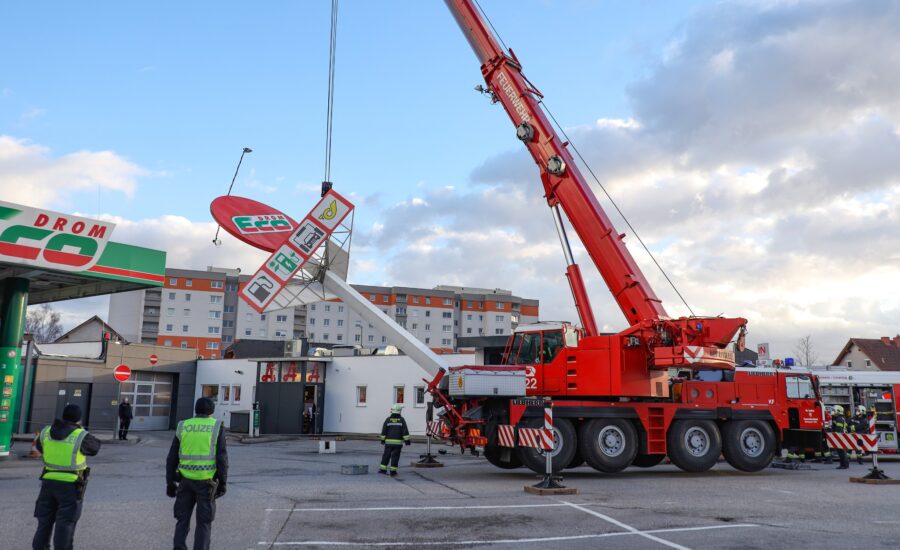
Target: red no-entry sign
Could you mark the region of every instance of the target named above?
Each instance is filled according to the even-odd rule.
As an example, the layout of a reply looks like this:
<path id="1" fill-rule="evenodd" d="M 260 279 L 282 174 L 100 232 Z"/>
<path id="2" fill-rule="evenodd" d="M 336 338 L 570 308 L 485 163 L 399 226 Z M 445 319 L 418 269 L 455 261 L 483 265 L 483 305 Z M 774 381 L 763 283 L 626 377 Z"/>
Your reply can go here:
<path id="1" fill-rule="evenodd" d="M 117 381 L 122 382 L 126 381 L 130 378 L 131 374 L 131 369 L 127 365 L 121 364 L 114 368 L 114 376 Z"/>
<path id="2" fill-rule="evenodd" d="M 149 356 L 149 361 L 151 365 L 153 365 L 157 364 L 158 360 L 158 359 L 157 355 L 153 354 Z"/>

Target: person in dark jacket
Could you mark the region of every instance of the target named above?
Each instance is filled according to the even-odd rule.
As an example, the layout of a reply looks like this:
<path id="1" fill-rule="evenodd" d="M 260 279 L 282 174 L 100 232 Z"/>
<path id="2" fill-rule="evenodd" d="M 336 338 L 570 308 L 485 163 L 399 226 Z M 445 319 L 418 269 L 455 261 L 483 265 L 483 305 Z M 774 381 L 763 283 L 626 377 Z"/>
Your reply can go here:
<path id="1" fill-rule="evenodd" d="M 119 440 L 127 440 L 127 435 L 130 424 L 133 417 L 132 405 L 129 403 L 128 398 L 124 398 L 121 404 L 120 402 L 118 409 L 119 427 L 118 436 Z"/>
<path id="2" fill-rule="evenodd" d="M 36 446 L 43 455 L 44 468 L 41 475 L 41 489 L 35 505 L 34 515 L 39 522 L 31 545 L 34 550 L 49 550 L 52 533 L 53 549 L 64 550 L 73 548 L 75 529 L 81 514 L 86 481 L 89 473 L 85 457 L 97 455 L 102 443 L 80 426 L 82 411 L 78 405 L 70 404 L 64 408 L 62 418 L 54 420 L 53 424 L 44 428 L 37 439 Z"/>
<path id="3" fill-rule="evenodd" d="M 832 417 L 831 432 L 838 433 L 848 433 L 848 423 L 846 418 L 844 415 L 844 408 L 840 405 L 836 405 L 834 408 L 834 412 Z M 837 469 L 849 469 L 849 460 L 846 449 L 836 449 L 840 464 Z"/>
<path id="4" fill-rule="evenodd" d="M 869 434 L 869 418 L 864 405 L 858 405 L 856 413 L 853 417 L 851 431 L 858 434 Z M 850 456 L 851 460 L 855 458 L 858 464 L 864 464 L 863 457 L 865 453 L 862 451 L 853 451 Z"/>
<path id="5" fill-rule="evenodd" d="M 381 444 L 385 447 L 382 458 L 379 471 L 383 474 L 388 474 L 393 477 L 397 475 L 398 465 L 403 444 L 410 445 L 410 437 L 408 428 L 405 419 L 401 416 L 402 406 L 398 404 L 394 404 L 391 409 L 391 415 L 384 421 L 381 433 Z"/>
<path id="6" fill-rule="evenodd" d="M 174 515 L 177 520 L 174 537 L 174 550 L 187 550 L 186 540 L 189 533 L 191 517 L 196 506 L 196 520 L 193 550 L 209 550 L 211 540 L 211 524 L 215 517 L 215 500 L 226 493 L 228 462 L 224 431 L 221 421 L 212 418 L 215 406 L 211 399 L 202 397 L 195 402 L 195 417 L 180 422 L 168 454 L 166 465 L 167 496 L 175 499 Z"/>

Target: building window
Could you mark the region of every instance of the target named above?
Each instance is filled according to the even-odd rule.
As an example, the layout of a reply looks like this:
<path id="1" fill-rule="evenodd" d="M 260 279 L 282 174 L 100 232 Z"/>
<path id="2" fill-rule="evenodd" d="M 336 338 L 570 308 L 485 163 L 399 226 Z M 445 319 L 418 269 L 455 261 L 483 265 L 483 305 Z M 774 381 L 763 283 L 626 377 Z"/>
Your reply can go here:
<path id="1" fill-rule="evenodd" d="M 215 350 L 219 349 L 219 345 L 218 342 L 207 342 L 206 347 L 207 350 Z"/>
<path id="2" fill-rule="evenodd" d="M 220 295 L 211 295 L 210 298 L 210 303 L 215 304 L 222 303 L 223 297 Z"/>
<path id="3" fill-rule="evenodd" d="M 233 328 L 235 323 L 234 320 L 224 320 L 223 323 L 223 328 Z"/>
<path id="4" fill-rule="evenodd" d="M 169 280 L 169 284 L 172 286 L 176 286 L 177 284 L 178 279 L 176 278 L 170 278 Z"/>
<path id="5" fill-rule="evenodd" d="M 170 316 L 174 316 L 175 309 L 173 308 L 167 308 L 167 316 L 172 317 Z"/>
<path id="6" fill-rule="evenodd" d="M 183 333 L 187 333 L 189 330 L 189 325 L 182 325 L 182 331 Z"/>
<path id="7" fill-rule="evenodd" d="M 260 315 L 260 321 L 266 321 L 267 319 L 267 314 L 263 314 L 265 313 L 261 314 Z"/>
<path id="8" fill-rule="evenodd" d="M 399 386 L 394 386 L 394 390 L 393 395 L 395 405 L 396 404 L 403 404 L 405 401 L 405 386 L 401 385 L 397 385 Z"/>
<path id="9" fill-rule="evenodd" d="M 312 341 L 316 340 L 315 339 L 315 333 L 311 332 L 309 334 L 309 339 Z"/>
<path id="10" fill-rule="evenodd" d="M 327 318 L 323 320 L 323 326 L 330 326 L 330 319 Z"/>
<path id="11" fill-rule="evenodd" d="M 444 298 L 443 300 L 443 304 L 446 305 L 452 305 L 452 299 L 448 298 Z"/>
<path id="12" fill-rule="evenodd" d="M 424 330 L 428 331 L 432 330 L 430 328 L 430 324 L 425 324 L 424 329 Z"/>
<path id="13" fill-rule="evenodd" d="M 382 344 L 386 343 L 386 337 L 384 336 L 382 336 L 381 339 Z"/>
<path id="14" fill-rule="evenodd" d="M 374 342 L 374 335 L 370 335 L 372 334 L 368 335 L 368 342 L 370 343 Z"/>
<path id="15" fill-rule="evenodd" d="M 443 325 L 442 328 L 443 332 L 452 332 L 452 326 L 450 325 Z"/>
<path id="16" fill-rule="evenodd" d="M 208 327 L 208 333 L 211 334 L 219 334 L 220 332 L 220 327 L 213 326 L 209 326 L 211 327 Z"/>
<path id="17" fill-rule="evenodd" d="M 367 404 L 367 386 L 356 386 L 356 399 L 357 401 L 356 405 L 364 408 Z"/>
<path id="18" fill-rule="evenodd" d="M 451 339 L 442 339 L 442 345 L 446 346 L 450 346 L 452 343 Z"/>
<path id="19" fill-rule="evenodd" d="M 185 301 L 191 301 L 191 295 L 190 293 L 186 293 L 185 296 Z"/>
<path id="20" fill-rule="evenodd" d="M 204 384 L 202 387 L 202 396 L 210 399 L 214 402 L 218 402 L 219 389 L 219 385 L 208 385 Z"/>
<path id="21" fill-rule="evenodd" d="M 501 328 L 497 329 L 495 329 L 495 335 L 502 335 L 504 332 L 505 331 Z"/>
<path id="22" fill-rule="evenodd" d="M 235 311 L 235 306 L 226 305 L 225 307 L 224 305 L 224 312 L 227 313 L 234 313 Z"/>
<path id="23" fill-rule="evenodd" d="M 221 403 L 226 403 L 230 402 L 230 396 L 231 398 L 230 390 L 230 386 L 226 385 L 222 385 L 220 389 L 220 393 L 222 397 Z"/>
<path id="24" fill-rule="evenodd" d="M 173 325 L 171 324 L 166 324 L 166 331 L 168 332 L 172 332 L 173 330 Z"/>
<path id="25" fill-rule="evenodd" d="M 169 300 L 175 300 L 176 293 L 174 292 L 169 292 L 168 294 Z"/>
<path id="26" fill-rule="evenodd" d="M 275 333 L 275 337 L 286 337 L 286 332 L 282 330 L 276 330 Z"/>
<path id="27" fill-rule="evenodd" d="M 339 313 L 343 313 L 344 311 L 344 307 L 343 305 L 339 305 L 338 307 L 338 311 Z"/>
<path id="28" fill-rule="evenodd" d="M 309 325 L 314 326 L 315 324 L 315 318 L 309 318 L 308 323 L 309 321 Z"/>
<path id="29" fill-rule="evenodd" d="M 331 306 L 328 304 L 327 303 L 324 307 L 325 312 L 330 312 L 330 310 Z"/>
<path id="30" fill-rule="evenodd" d="M 221 281 L 212 281 L 211 284 L 211 288 L 216 289 L 222 289 L 224 285 L 225 284 Z"/>
<path id="31" fill-rule="evenodd" d="M 188 347 L 188 342 L 186 341 L 181 341 L 180 347 L 183 349 L 187 349 Z"/>
<path id="32" fill-rule="evenodd" d="M 338 327 L 342 327 L 343 325 L 343 321 L 342 319 L 338 319 L 337 321 L 337 325 Z"/>
<path id="33" fill-rule="evenodd" d="M 239 385 L 236 385 L 232 386 L 232 396 L 233 402 L 238 403 L 241 399 L 241 386 Z"/>
<path id="34" fill-rule="evenodd" d="M 323 341 L 325 341 L 329 340 L 330 334 L 328 333 L 324 333 L 323 336 Z"/>
<path id="35" fill-rule="evenodd" d="M 426 310 L 425 313 L 425 317 L 430 317 L 431 312 L 430 310 Z"/>
<path id="36" fill-rule="evenodd" d="M 341 342 L 343 339 L 343 334 L 337 334 L 336 337 L 337 341 Z"/>
<path id="37" fill-rule="evenodd" d="M 315 311 L 316 309 L 316 305 L 314 304 L 309 305 L 309 311 Z"/>
<path id="38" fill-rule="evenodd" d="M 471 321 L 473 317 L 471 314 L 467 314 L 466 319 L 467 320 Z"/>
<path id="39" fill-rule="evenodd" d="M 192 287 L 192 279 L 188 278 L 189 279 L 185 279 L 185 286 L 188 287 Z"/>
<path id="40" fill-rule="evenodd" d="M 386 295 L 385 294 L 382 298 L 383 303 L 388 303 L 389 301 L 389 297 Z"/>
<path id="41" fill-rule="evenodd" d="M 472 328 L 470 327 L 466 329 L 466 333 L 469 334 L 473 333 L 472 332 Z"/>
<path id="42" fill-rule="evenodd" d="M 447 318 L 448 319 L 452 317 L 452 312 L 443 312 L 442 315 L 443 318 Z"/>
<path id="43" fill-rule="evenodd" d="M 217 319 L 221 318 L 222 311 L 213 310 L 209 310 L 209 318 L 212 319 Z"/>
<path id="44" fill-rule="evenodd" d="M 499 310 L 503 310 L 504 308 L 504 304 L 500 302 L 496 302 L 496 308 Z"/>
<path id="45" fill-rule="evenodd" d="M 376 298 L 376 296 L 374 295 L 370 295 L 369 298 L 370 301 L 375 302 Z"/>
<path id="46" fill-rule="evenodd" d="M 173 346 L 172 345 L 172 341 L 167 339 L 167 340 L 164 341 L 164 346 L 169 347 Z"/>
<path id="47" fill-rule="evenodd" d="M 415 399 L 414 406 L 417 407 L 425 407 L 425 386 L 414 386 Z"/>
<path id="48" fill-rule="evenodd" d="M 229 335 L 224 335 L 222 338 L 222 342 L 225 343 L 232 343 L 233 341 L 233 336 Z"/>
<path id="49" fill-rule="evenodd" d="M 185 308 L 183 311 L 183 315 L 186 316 L 190 316 L 191 312 L 192 311 L 188 308 Z"/>
<path id="50" fill-rule="evenodd" d="M 354 341 L 357 342 L 361 342 L 361 335 L 359 334 L 355 334 L 354 337 Z"/>
<path id="51" fill-rule="evenodd" d="M 425 339 L 425 343 L 428 344 L 430 344 L 430 338 L 426 337 Z"/>
<path id="52" fill-rule="evenodd" d="M 413 304 L 418 304 L 418 296 L 412 296 L 411 300 Z"/>
<path id="53" fill-rule="evenodd" d="M 252 329 L 248 328 L 244 331 L 245 336 L 252 336 Z"/>
<path id="54" fill-rule="evenodd" d="M 288 316 L 286 315 L 277 315 L 276 318 L 276 322 L 281 323 L 287 322 Z"/>
<path id="55" fill-rule="evenodd" d="M 866 361 L 865 359 L 865 364 L 866 368 L 870 368 L 871 366 L 871 361 L 867 359 Z"/>
<path id="56" fill-rule="evenodd" d="M 852 361 L 847 361 L 847 365 L 848 369 L 852 369 Z"/>
<path id="57" fill-rule="evenodd" d="M 431 298 L 429 297 L 425 297 L 425 304 L 430 304 L 431 302 Z"/>
<path id="58" fill-rule="evenodd" d="M 412 323 L 412 325 L 411 325 L 413 330 L 416 330 L 417 328 L 417 323 Z"/>
<path id="59" fill-rule="evenodd" d="M 504 320 L 504 316 L 502 315 L 499 315 L 495 316 L 495 321 L 498 322 L 503 322 Z"/>

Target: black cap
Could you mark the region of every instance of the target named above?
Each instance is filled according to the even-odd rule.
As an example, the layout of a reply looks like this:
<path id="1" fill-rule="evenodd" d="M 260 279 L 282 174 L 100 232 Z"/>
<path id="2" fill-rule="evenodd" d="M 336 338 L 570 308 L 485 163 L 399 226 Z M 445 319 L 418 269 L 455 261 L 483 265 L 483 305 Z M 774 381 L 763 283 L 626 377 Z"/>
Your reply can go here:
<path id="1" fill-rule="evenodd" d="M 76 404 L 69 404 L 63 409 L 62 419 L 67 422 L 76 423 L 81 421 L 82 417 L 82 411 L 80 407 Z"/>
<path id="2" fill-rule="evenodd" d="M 195 406 L 195 413 L 200 415 L 204 415 L 208 416 L 213 414 L 215 409 L 215 405 L 213 401 L 206 397 L 201 397 L 196 401 Z"/>

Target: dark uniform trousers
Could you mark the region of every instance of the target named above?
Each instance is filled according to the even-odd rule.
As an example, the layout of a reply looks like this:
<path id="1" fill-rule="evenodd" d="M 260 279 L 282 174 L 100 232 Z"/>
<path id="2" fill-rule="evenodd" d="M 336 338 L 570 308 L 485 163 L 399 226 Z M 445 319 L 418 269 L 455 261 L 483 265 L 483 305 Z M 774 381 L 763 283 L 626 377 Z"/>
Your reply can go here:
<path id="1" fill-rule="evenodd" d="M 395 472 L 398 470 L 398 465 L 402 449 L 402 445 L 398 445 L 384 444 L 384 450 L 381 462 L 381 470 L 389 470 Z M 388 468 L 389 463 L 390 467 Z"/>
<path id="2" fill-rule="evenodd" d="M 119 429 L 118 434 L 119 439 L 123 439 L 127 438 L 127 436 L 131 421 L 131 419 L 120 419 L 120 425 Z"/>
<path id="3" fill-rule="evenodd" d="M 174 517 L 177 519 L 174 538 L 174 550 L 188 550 L 186 540 L 190 530 L 190 523 L 194 508 L 196 504 L 196 520 L 193 550 L 206 550 L 210 549 L 211 531 L 211 524 L 215 517 L 215 500 L 211 494 L 211 487 L 213 482 L 183 479 L 179 483 L 174 508 Z"/>
<path id="4" fill-rule="evenodd" d="M 34 515 L 38 521 L 38 526 L 32 544 L 33 550 L 49 550 L 50 546 L 51 533 L 53 533 L 53 549 L 58 550 L 68 550 L 73 549 L 75 529 L 81 514 L 83 501 L 79 486 L 73 483 L 51 480 L 43 480 L 38 498 L 35 507 Z"/>

